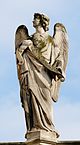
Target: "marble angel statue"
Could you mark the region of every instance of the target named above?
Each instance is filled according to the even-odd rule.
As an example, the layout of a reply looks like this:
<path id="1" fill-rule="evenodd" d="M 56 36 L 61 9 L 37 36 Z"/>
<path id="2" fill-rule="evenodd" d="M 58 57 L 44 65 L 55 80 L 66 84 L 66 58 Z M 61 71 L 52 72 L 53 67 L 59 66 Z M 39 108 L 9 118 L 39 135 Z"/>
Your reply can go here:
<path id="1" fill-rule="evenodd" d="M 21 25 L 17 28 L 15 36 L 15 49 L 17 68 L 18 76 L 20 87 L 20 94 L 22 105 L 23 109 L 24 108 L 26 124 L 27 128 L 27 132 L 39 130 L 43 130 L 51 132 L 55 132 L 56 136 L 57 139 L 59 135 L 57 131 L 56 131 L 53 119 L 53 108 L 52 101 L 56 102 L 58 99 L 59 93 L 59 89 L 61 84 L 65 79 L 65 74 L 68 56 L 68 45 L 67 32 L 63 24 L 57 22 L 54 26 L 54 32 L 53 36 L 48 35 L 49 25 L 49 19 L 46 15 L 38 13 L 35 13 L 34 16 L 33 22 L 33 26 L 36 30 L 35 33 L 30 36 L 27 28 L 25 25 Z"/>

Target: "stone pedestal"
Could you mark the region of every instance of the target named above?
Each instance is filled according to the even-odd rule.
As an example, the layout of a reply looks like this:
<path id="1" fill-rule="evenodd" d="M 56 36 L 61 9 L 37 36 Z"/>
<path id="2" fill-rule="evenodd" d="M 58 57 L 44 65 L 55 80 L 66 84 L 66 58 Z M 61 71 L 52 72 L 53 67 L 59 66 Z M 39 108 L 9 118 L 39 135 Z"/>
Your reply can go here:
<path id="1" fill-rule="evenodd" d="M 42 130 L 33 132 L 32 131 L 28 133 L 27 134 L 27 145 L 55 145 L 57 141 L 57 139 L 56 132 L 49 132 Z"/>
<path id="2" fill-rule="evenodd" d="M 80 141 L 57 141 L 59 142 L 55 143 L 57 145 L 80 145 Z M 5 142 L 1 143 L 0 141 L 0 145 L 28 145 L 28 143 L 26 142 L 7 142 L 3 143 Z M 54 145 L 53 141 L 51 145 Z M 47 145 L 50 145 L 48 142 Z M 46 143 L 43 144 L 46 145 Z M 41 145 L 43 145 L 42 143 Z M 31 144 L 30 143 L 30 145 L 31 145 Z M 33 143 L 33 145 L 34 145 L 34 144 Z M 36 145 L 36 144 L 35 143 L 35 145 Z M 39 144 L 38 143 L 38 145 L 39 145 Z"/>

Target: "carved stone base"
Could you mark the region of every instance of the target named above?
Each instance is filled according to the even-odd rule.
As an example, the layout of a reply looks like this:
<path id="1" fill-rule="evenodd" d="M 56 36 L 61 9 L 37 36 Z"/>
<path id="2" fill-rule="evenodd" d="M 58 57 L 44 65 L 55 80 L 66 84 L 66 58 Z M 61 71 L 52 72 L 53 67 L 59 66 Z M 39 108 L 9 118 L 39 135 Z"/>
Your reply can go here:
<path id="1" fill-rule="evenodd" d="M 57 141 L 57 139 L 56 132 L 49 132 L 42 130 L 33 132 L 32 131 L 28 133 L 27 134 L 27 145 L 55 145 Z"/>
<path id="2" fill-rule="evenodd" d="M 76 141 L 73 140 L 73 141 L 59 141 L 56 143 L 56 145 L 80 145 L 80 141 L 78 141 L 76 140 Z M 27 142 L 3 142 L 2 143 L 0 142 L 0 145 L 32 145 L 32 144 L 29 144 Z M 49 143 L 38 143 L 38 145 L 50 145 Z M 52 144 L 51 145 L 55 145 L 55 143 L 52 142 Z M 36 143 L 35 145 L 37 145 Z M 34 144 L 33 145 L 34 145 Z"/>

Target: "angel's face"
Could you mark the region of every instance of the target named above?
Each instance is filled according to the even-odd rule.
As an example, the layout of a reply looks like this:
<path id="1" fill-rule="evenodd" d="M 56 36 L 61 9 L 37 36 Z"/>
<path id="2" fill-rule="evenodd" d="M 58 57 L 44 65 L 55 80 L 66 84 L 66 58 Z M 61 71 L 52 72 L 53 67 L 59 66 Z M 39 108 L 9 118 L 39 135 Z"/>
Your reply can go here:
<path id="1" fill-rule="evenodd" d="M 35 18 L 33 21 L 33 27 L 36 27 L 40 25 L 40 19 L 39 18 Z"/>

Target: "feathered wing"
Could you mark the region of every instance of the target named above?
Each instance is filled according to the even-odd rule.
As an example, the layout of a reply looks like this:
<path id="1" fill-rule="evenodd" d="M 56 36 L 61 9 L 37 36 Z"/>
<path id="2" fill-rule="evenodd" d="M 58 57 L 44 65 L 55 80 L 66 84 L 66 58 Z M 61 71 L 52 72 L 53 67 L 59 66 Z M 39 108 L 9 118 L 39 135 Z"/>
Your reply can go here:
<path id="1" fill-rule="evenodd" d="M 23 50 L 19 47 L 21 46 L 23 41 L 29 39 L 29 36 L 27 27 L 24 25 L 20 25 L 17 29 L 15 35 L 15 47 L 16 61 L 17 67 L 18 77 L 20 81 L 20 75 L 22 72 L 23 60 L 24 62 L 22 55 L 22 54 L 24 50 Z M 23 67 L 24 69 L 25 69 L 25 67 Z M 24 70 L 24 71 L 25 71 L 25 70 Z"/>
<path id="2" fill-rule="evenodd" d="M 59 63 L 58 64 L 57 68 L 58 66 L 61 70 L 61 73 L 63 77 L 61 78 L 60 78 L 57 76 L 59 79 L 56 80 L 53 85 L 54 85 L 54 89 L 53 100 L 56 102 L 58 100 L 60 85 L 61 87 L 61 81 L 64 81 L 65 79 L 65 75 L 66 77 L 65 73 L 68 59 L 68 37 L 67 32 L 63 24 L 57 23 L 56 23 L 54 27 L 54 32 L 53 39 L 55 47 L 55 50 L 57 46 L 58 50 L 59 48 L 60 54 L 58 58 L 57 57 L 58 61 L 59 62 L 61 62 L 59 66 Z"/>

